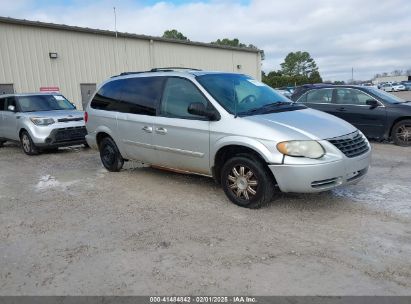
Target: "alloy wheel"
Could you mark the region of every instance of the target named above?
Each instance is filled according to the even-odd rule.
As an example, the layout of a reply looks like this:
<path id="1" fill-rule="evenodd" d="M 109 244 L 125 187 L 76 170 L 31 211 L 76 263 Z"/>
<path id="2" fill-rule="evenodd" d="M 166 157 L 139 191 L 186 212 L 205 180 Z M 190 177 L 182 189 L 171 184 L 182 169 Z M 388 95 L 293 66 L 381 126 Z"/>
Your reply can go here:
<path id="1" fill-rule="evenodd" d="M 411 125 L 403 124 L 397 130 L 397 136 L 399 139 L 405 143 L 410 143 L 411 141 Z"/>
<path id="2" fill-rule="evenodd" d="M 27 135 L 28 134 L 23 134 L 22 139 L 22 145 L 25 152 L 29 153 L 31 149 L 31 145 L 30 140 Z"/>
<path id="3" fill-rule="evenodd" d="M 242 165 L 238 165 L 233 167 L 228 177 L 228 185 L 231 190 L 238 198 L 248 200 L 257 194 L 258 181 L 255 175 L 251 169 Z"/>

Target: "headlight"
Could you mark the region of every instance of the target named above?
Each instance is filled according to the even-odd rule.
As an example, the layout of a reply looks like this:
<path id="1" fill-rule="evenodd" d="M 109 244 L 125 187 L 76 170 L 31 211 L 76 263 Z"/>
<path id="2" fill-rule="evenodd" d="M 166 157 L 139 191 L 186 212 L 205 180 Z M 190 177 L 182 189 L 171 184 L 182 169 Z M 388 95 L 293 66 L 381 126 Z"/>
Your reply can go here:
<path id="1" fill-rule="evenodd" d="M 316 141 L 288 141 L 284 142 L 277 143 L 277 148 L 282 154 L 290 156 L 299 157 L 305 157 L 314 159 L 321 158 L 325 153 L 325 151 L 321 144 Z"/>
<path id="2" fill-rule="evenodd" d="M 53 118 L 35 117 L 30 117 L 30 119 L 35 125 L 44 126 L 50 125 L 56 122 L 54 120 Z"/>

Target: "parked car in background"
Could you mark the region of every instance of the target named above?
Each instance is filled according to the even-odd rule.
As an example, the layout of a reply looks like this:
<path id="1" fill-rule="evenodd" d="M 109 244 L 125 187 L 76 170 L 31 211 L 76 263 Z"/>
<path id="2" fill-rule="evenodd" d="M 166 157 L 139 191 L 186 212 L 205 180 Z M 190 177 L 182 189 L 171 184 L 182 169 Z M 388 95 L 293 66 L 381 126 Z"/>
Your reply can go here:
<path id="1" fill-rule="evenodd" d="M 48 149 L 55 149 L 59 147 L 81 144 L 86 144 L 85 136 L 87 131 L 84 122 L 84 112 L 76 110 L 74 105 L 69 102 L 63 95 L 52 93 L 36 93 L 32 94 L 12 94 L 0 96 L 0 147 L 6 141 L 20 141 L 24 152 L 29 155 L 37 154 L 43 150 Z"/>
<path id="2" fill-rule="evenodd" d="M 404 85 L 406 91 L 411 91 L 411 82 L 403 82 L 400 84 Z"/>
<path id="3" fill-rule="evenodd" d="M 386 83 L 388 84 L 384 84 L 381 86 L 381 90 L 388 92 L 404 91 L 405 90 L 405 86 L 403 84 L 397 83 L 391 83 L 393 84 Z"/>
<path id="4" fill-rule="evenodd" d="M 172 69 L 157 69 L 151 72 L 126 73 L 113 77 L 99 86 L 86 109 L 87 140 L 90 146 L 99 150 L 102 163 L 110 171 L 120 171 L 126 158 L 174 171 L 212 176 L 221 184 L 228 198 L 238 206 L 256 208 L 272 200 L 275 191 L 308 193 L 328 190 L 345 184 L 354 183 L 363 178 L 370 164 L 371 148 L 366 138 L 352 125 L 331 115 L 310 109 L 301 104 L 294 103 L 263 83 L 242 74 Z"/>
<path id="5" fill-rule="evenodd" d="M 332 114 L 349 122 L 363 132 L 368 138 L 393 140 L 395 144 L 402 146 L 411 146 L 411 103 L 393 95 L 372 87 L 358 86 L 309 85 L 305 85 L 298 88 L 292 97 L 293 100 L 312 108 Z"/>
<path id="6" fill-rule="evenodd" d="M 277 92 L 288 98 L 291 98 L 292 94 L 292 92 L 291 94 L 288 90 L 276 89 L 275 89 Z"/>

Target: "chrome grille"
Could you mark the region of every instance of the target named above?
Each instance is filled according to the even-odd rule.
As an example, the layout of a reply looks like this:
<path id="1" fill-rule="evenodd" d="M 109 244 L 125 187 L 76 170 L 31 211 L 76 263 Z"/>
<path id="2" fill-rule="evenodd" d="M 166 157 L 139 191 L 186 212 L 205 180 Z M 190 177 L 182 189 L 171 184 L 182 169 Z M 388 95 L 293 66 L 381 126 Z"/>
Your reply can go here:
<path id="1" fill-rule="evenodd" d="M 342 136 L 329 139 L 327 140 L 335 146 L 348 157 L 351 158 L 361 155 L 365 153 L 369 150 L 369 146 L 365 138 L 357 131 L 352 133 Z"/>

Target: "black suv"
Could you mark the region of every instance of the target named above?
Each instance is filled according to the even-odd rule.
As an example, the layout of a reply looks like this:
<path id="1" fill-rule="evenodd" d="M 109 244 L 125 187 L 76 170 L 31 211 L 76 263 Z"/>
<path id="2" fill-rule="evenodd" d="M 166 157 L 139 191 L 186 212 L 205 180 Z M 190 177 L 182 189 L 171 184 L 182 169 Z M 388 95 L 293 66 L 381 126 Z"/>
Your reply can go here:
<path id="1" fill-rule="evenodd" d="M 304 85 L 297 88 L 291 97 L 291 99 L 312 108 L 332 114 L 345 120 L 352 124 L 359 129 L 369 138 L 378 139 L 393 140 L 395 144 L 402 146 L 411 146 L 411 101 L 405 101 L 391 94 L 373 87 L 359 86 L 340 86 L 334 85 L 320 84 L 318 85 Z"/>

